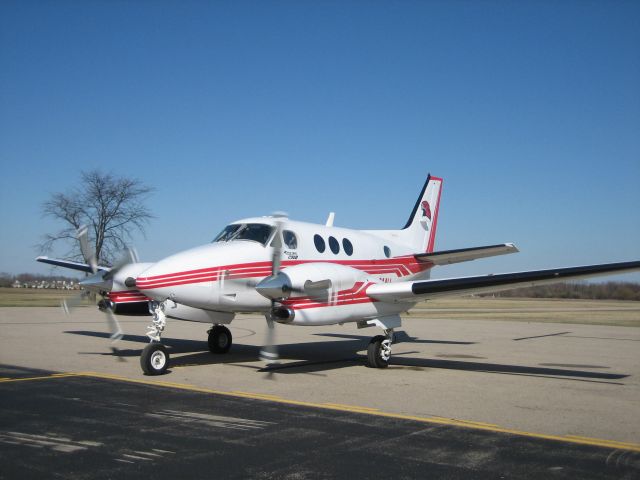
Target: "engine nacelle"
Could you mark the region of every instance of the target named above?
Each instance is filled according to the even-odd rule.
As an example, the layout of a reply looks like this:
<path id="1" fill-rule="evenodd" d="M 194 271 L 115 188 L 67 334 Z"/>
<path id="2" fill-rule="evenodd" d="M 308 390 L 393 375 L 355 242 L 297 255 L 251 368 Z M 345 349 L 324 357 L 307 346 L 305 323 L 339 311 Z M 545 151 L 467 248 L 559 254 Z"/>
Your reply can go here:
<path id="1" fill-rule="evenodd" d="M 296 325 L 325 325 L 361 321 L 399 313 L 410 307 L 405 304 L 382 303 L 368 296 L 366 291 L 369 286 L 380 282 L 380 279 L 370 277 L 364 272 L 347 266 L 330 263 L 312 263 L 287 267 L 276 276 L 265 280 L 261 293 L 277 303 L 271 314 L 274 321 Z"/>
<path id="2" fill-rule="evenodd" d="M 350 288 L 357 282 L 363 282 L 367 280 L 368 275 L 362 271 L 343 265 L 331 263 L 307 263 L 286 268 L 281 274 L 285 275 L 289 280 L 289 284 L 293 292 L 303 292 L 303 294 L 316 294 L 323 290 L 326 291 L 332 290 L 339 291 Z"/>
<path id="3" fill-rule="evenodd" d="M 97 305 L 99 310 L 102 311 L 110 310 L 115 314 L 127 316 L 128 315 L 136 316 L 143 315 L 150 315 L 149 311 L 148 300 L 147 298 L 142 296 L 138 298 L 132 295 L 124 297 L 120 291 L 113 294 L 109 292 L 107 298 L 100 300 Z"/>

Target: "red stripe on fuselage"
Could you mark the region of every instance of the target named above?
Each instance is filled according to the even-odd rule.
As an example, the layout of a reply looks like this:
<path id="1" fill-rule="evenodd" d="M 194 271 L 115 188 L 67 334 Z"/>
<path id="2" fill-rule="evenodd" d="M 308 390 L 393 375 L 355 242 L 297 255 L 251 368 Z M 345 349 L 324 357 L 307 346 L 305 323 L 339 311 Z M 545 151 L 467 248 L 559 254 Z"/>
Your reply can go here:
<path id="1" fill-rule="evenodd" d="M 271 262 L 254 262 L 254 263 L 236 264 L 185 271 L 146 277 L 139 277 L 136 282 L 137 287 L 141 289 L 150 289 L 171 286 L 187 285 L 187 284 L 208 282 L 226 279 L 243 279 L 257 277 L 262 278 L 271 274 Z M 395 274 L 399 278 L 429 269 L 432 265 L 417 261 L 414 256 L 403 256 L 388 259 L 370 260 L 338 260 L 334 261 L 322 260 L 283 260 L 282 265 L 283 270 L 290 266 L 312 263 L 334 263 L 354 268 L 373 275 Z"/>

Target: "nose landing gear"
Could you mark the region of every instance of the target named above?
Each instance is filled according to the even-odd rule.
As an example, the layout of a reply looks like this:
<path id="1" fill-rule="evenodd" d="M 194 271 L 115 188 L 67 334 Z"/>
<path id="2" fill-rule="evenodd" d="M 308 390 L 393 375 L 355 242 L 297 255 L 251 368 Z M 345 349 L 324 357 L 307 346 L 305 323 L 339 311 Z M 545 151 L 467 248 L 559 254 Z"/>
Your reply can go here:
<path id="1" fill-rule="evenodd" d="M 164 312 L 164 302 L 154 302 L 149 302 L 149 311 L 153 314 L 152 323 L 148 327 L 147 335 L 151 341 L 143 350 L 140 359 L 141 368 L 146 375 L 160 375 L 165 373 L 169 365 L 170 356 L 165 346 L 161 343 L 161 335 L 166 325 L 166 316 Z"/>

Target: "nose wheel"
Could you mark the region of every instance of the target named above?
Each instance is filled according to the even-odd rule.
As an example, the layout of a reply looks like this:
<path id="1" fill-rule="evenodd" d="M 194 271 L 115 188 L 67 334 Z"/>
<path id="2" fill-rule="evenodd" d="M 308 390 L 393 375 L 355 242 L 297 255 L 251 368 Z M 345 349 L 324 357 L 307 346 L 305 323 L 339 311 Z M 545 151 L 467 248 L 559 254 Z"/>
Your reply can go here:
<path id="1" fill-rule="evenodd" d="M 165 373 L 169 365 L 169 354 L 166 348 L 162 343 L 152 342 L 146 346 L 143 350 L 140 358 L 140 362 L 143 372 L 148 375 L 160 375 Z"/>

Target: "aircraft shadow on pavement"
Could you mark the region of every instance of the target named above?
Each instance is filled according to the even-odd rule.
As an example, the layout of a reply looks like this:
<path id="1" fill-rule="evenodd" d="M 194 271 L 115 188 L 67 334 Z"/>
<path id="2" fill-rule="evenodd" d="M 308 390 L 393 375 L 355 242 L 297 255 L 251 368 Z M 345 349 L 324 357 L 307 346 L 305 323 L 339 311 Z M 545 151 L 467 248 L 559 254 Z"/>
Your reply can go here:
<path id="1" fill-rule="evenodd" d="M 439 344 L 462 345 L 472 345 L 478 342 L 451 341 L 449 340 L 431 340 L 433 339 L 424 340 L 409 336 L 405 331 L 397 331 L 394 336 L 394 344 L 405 343 L 428 344 Z M 318 333 L 313 335 L 327 337 L 349 339 L 355 339 L 368 342 L 371 338 L 370 336 L 364 336 L 344 334 L 324 333 Z"/>
<path id="2" fill-rule="evenodd" d="M 241 364 L 259 361 L 260 346 L 246 345 L 235 343 L 227 354 L 217 355 L 209 353 L 206 341 L 168 338 L 163 338 L 163 343 L 168 347 L 171 354 L 185 354 L 171 358 L 171 366 L 176 367 L 196 365 L 233 364 L 272 374 L 314 374 L 359 365 L 364 366 L 366 362 L 366 355 L 355 353 L 365 351 L 371 336 L 346 335 L 329 333 L 315 335 L 342 339 L 309 343 L 278 344 L 278 350 L 283 363 L 263 367 Z M 415 370 L 432 369 L 446 369 L 471 372 L 529 376 L 602 383 L 621 383 L 613 381 L 627 378 L 629 374 L 606 373 L 583 370 L 525 366 L 480 362 L 410 357 L 409 355 L 421 353 L 417 351 L 402 351 L 396 347 L 389 368 L 407 368 Z M 410 337 L 404 332 L 398 332 L 395 345 L 409 344 L 439 343 L 467 345 L 475 342 L 420 340 Z M 130 357 L 139 357 L 143 347 L 136 349 L 122 349 L 106 352 L 80 352 L 84 354 L 115 356 L 123 358 Z M 91 331 L 68 331 L 64 333 L 97 337 L 109 339 L 110 333 Z M 141 335 L 128 335 L 123 335 L 123 340 L 148 344 L 148 337 Z"/>

